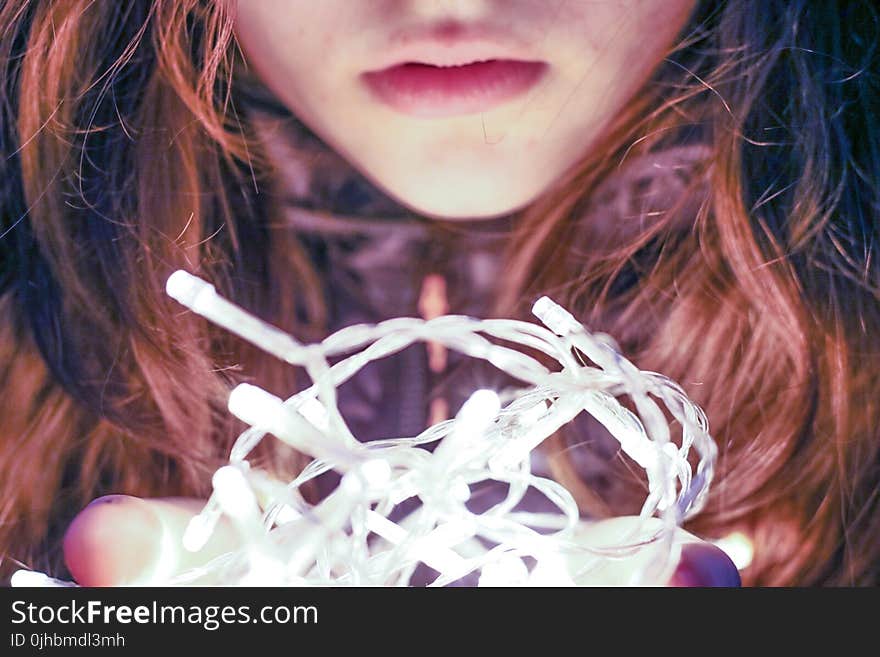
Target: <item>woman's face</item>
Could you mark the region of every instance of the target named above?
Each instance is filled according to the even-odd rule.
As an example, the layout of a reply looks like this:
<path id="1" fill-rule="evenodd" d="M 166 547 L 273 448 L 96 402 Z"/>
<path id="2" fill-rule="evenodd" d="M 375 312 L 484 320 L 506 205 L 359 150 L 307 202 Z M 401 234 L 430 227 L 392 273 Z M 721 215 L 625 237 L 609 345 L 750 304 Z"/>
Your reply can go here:
<path id="1" fill-rule="evenodd" d="M 693 10 L 693 0 L 230 0 L 236 4 L 236 34 L 245 56 L 259 77 L 304 123 L 389 195 L 418 213 L 443 218 L 493 217 L 517 210 L 535 199 L 584 155 L 607 125 L 626 105 L 671 46 Z"/>

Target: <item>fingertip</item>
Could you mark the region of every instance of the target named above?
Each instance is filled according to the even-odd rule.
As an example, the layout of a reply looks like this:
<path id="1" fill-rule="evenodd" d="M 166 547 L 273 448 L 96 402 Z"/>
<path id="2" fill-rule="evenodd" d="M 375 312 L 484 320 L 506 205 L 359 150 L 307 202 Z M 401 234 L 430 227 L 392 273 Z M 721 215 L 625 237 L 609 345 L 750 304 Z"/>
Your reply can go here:
<path id="1" fill-rule="evenodd" d="M 670 587 L 741 587 L 741 578 L 738 570 L 733 562 L 725 552 L 716 546 L 705 542 L 695 542 L 682 545 L 680 561 L 669 583 Z"/>
<path id="2" fill-rule="evenodd" d="M 138 498 L 125 495 L 110 495 L 96 499 L 75 517 L 65 534 L 63 541 L 63 550 L 65 562 L 72 576 L 82 586 L 114 586 L 138 584 L 150 570 L 158 557 L 163 528 L 160 519 L 150 504 Z"/>

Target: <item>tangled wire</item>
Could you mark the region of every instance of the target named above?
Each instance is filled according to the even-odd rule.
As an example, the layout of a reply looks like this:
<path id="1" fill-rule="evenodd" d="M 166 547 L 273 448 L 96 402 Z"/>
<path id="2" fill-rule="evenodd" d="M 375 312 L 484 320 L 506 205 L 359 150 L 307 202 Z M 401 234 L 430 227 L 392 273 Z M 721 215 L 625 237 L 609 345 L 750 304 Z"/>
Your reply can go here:
<path id="1" fill-rule="evenodd" d="M 249 425 L 232 446 L 229 462 L 214 473 L 212 497 L 190 523 L 183 539 L 185 550 L 200 551 L 224 515 L 240 533 L 241 546 L 197 568 L 176 574 L 170 569 L 154 572 L 152 584 L 343 585 L 411 585 L 417 568 L 429 568 L 432 586 L 449 585 L 478 574 L 480 585 L 585 585 L 599 582 L 609 562 L 635 556 L 626 584 L 650 584 L 665 581 L 677 561 L 674 537 L 678 525 L 701 509 L 712 477 L 717 450 L 704 415 L 677 384 L 660 374 L 640 370 L 622 356 L 610 336 L 589 333 L 570 313 L 545 296 L 534 303 L 533 312 L 544 326 L 516 320 L 442 316 L 430 320 L 404 318 L 347 327 L 314 344 L 304 344 L 219 296 L 212 285 L 182 270 L 169 277 L 166 292 L 178 302 L 293 366 L 303 366 L 314 383 L 285 401 L 252 384 L 240 384 L 229 394 L 228 411 Z M 337 405 L 337 388 L 369 363 L 395 353 L 418 341 L 431 341 L 489 363 L 523 383 L 520 388 L 475 391 L 452 419 L 437 423 L 417 435 L 361 443 L 350 430 Z M 610 540 L 591 531 L 591 523 L 581 518 L 575 499 L 561 483 L 532 473 L 532 450 L 584 411 L 594 417 L 619 442 L 621 450 L 647 473 L 647 494 L 638 518 Z M 282 481 L 249 464 L 248 455 L 269 434 L 314 459 L 293 481 Z M 506 498 L 485 511 L 475 512 L 468 505 L 473 487 L 489 479 L 507 487 Z M 337 488 L 315 505 L 306 502 L 300 487 L 331 470 L 342 476 Z M 537 513 L 522 511 L 519 504 L 530 487 L 545 497 L 557 511 Z M 531 356 L 496 341 L 537 350 L 557 361 L 561 369 L 553 371 Z M 21 570 L 17 583 L 57 583 L 42 575 Z M 628 396 L 632 411 L 617 399 Z M 409 511 L 399 518 L 404 500 Z M 328 359 L 346 356 L 331 366 Z"/>

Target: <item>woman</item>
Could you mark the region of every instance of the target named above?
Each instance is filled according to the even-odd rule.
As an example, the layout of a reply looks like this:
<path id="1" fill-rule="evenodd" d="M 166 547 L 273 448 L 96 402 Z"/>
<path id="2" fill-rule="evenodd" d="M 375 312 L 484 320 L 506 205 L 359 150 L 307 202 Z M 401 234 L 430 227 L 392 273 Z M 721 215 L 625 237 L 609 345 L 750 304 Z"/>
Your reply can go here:
<path id="1" fill-rule="evenodd" d="M 636 365 L 677 379 L 706 412 L 722 453 L 709 504 L 688 529 L 711 539 L 742 531 L 754 545 L 754 559 L 741 575 L 748 585 L 876 584 L 880 570 L 878 314 L 877 213 L 877 15 L 871 3 L 729 2 L 549 3 L 536 1 L 225 2 L 153 0 L 124 3 L 8 0 L 0 11 L 2 77 L 2 313 L 1 552 L 35 567 L 58 571 L 62 534 L 81 506 L 101 494 L 203 496 L 237 429 L 222 409 L 230 385 L 247 377 L 281 394 L 295 390 L 294 373 L 181 311 L 162 292 L 167 273 L 180 267 L 208 278 L 240 304 L 305 339 L 318 339 L 345 315 L 327 292 L 327 250 L 289 219 L 289 205 L 371 217 L 370 202 L 429 223 L 454 246 L 469 242 L 483 220 L 497 222 L 503 241 L 485 250 L 498 256 L 479 304 L 464 279 L 447 306 L 472 304 L 485 316 L 525 316 L 534 297 L 549 293 L 591 327 L 613 334 Z M 579 440 L 560 437 L 548 461 L 590 513 L 629 511 L 624 463 L 609 461 L 606 473 L 585 475 L 576 460 Z M 106 504 L 89 507 L 68 544 L 68 563 L 101 550 L 105 528 L 125 536 Z M 337 187 L 297 140 L 315 138 L 363 178 L 354 188 Z M 425 298 L 455 274 L 449 248 L 433 269 L 409 275 Z M 265 467 L 294 472 L 299 459 L 266 451 Z"/>

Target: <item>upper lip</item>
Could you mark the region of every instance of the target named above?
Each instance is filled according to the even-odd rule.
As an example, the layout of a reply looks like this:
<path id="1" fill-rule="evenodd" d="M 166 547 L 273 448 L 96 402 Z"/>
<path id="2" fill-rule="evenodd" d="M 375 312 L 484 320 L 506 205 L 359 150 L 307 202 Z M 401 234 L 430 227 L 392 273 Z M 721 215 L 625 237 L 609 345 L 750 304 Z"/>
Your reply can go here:
<path id="1" fill-rule="evenodd" d="M 377 71 L 408 63 L 417 63 L 445 67 L 458 66 L 492 60 L 508 60 L 537 61 L 525 46 L 508 34 L 495 31 L 478 25 L 446 24 L 399 32 L 392 37 L 390 46 L 386 48 L 370 71 Z"/>

